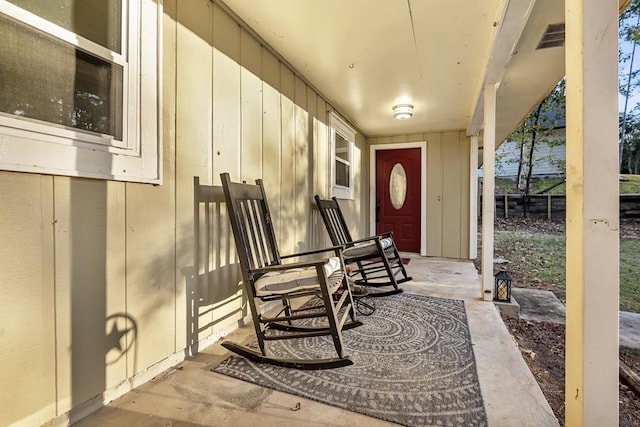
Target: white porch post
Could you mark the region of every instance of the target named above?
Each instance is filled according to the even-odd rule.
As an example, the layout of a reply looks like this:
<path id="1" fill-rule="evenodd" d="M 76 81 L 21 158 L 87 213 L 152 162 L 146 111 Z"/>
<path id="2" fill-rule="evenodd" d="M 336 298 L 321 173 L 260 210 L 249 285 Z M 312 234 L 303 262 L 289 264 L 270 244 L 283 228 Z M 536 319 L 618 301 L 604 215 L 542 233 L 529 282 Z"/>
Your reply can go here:
<path id="1" fill-rule="evenodd" d="M 617 103 L 618 93 L 617 74 L 618 0 L 565 0 L 566 25 L 567 151 L 567 218 L 566 271 L 567 293 L 565 397 L 567 426 L 614 426 L 618 424 L 618 311 L 619 307 L 618 270 L 619 249 L 618 234 L 618 196 Z"/>
<path id="2" fill-rule="evenodd" d="M 489 301 L 493 299 L 493 264 L 494 252 L 495 182 L 494 172 L 495 166 L 495 148 L 496 98 L 497 84 L 487 84 L 484 88 L 484 114 L 483 155 L 482 232 L 481 262 L 482 266 L 482 298 Z"/>
<path id="3" fill-rule="evenodd" d="M 477 259 L 477 251 L 478 209 L 478 136 L 474 135 L 470 137 L 470 161 L 469 166 L 470 170 L 469 215 L 470 222 L 469 227 L 469 259 Z"/>

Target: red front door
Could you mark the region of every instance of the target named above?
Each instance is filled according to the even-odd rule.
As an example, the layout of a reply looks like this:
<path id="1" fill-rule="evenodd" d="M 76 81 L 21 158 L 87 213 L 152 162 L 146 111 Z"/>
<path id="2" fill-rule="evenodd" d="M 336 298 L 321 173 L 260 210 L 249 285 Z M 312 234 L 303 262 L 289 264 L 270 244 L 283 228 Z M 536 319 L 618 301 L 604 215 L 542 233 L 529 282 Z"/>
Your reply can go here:
<path id="1" fill-rule="evenodd" d="M 393 230 L 395 243 L 400 251 L 413 252 L 420 252 L 421 230 L 420 214 L 421 184 L 420 173 L 421 163 L 420 148 L 411 148 L 410 149 L 376 150 L 376 234 Z"/>

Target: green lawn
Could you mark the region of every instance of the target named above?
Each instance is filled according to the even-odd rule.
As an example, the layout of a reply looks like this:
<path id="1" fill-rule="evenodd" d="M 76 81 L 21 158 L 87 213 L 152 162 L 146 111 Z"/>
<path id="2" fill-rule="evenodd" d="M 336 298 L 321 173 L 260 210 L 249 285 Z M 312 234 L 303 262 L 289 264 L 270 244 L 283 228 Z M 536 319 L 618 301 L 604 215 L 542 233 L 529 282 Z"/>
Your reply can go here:
<path id="1" fill-rule="evenodd" d="M 625 239 L 620 241 L 620 306 L 622 310 L 627 311 L 640 312 L 640 239 Z"/>
<path id="2" fill-rule="evenodd" d="M 515 186 L 515 182 L 509 179 L 503 178 L 496 178 L 495 180 L 496 194 L 502 194 L 506 193 L 513 194 L 517 194 L 518 192 Z M 548 188 L 557 183 L 565 181 L 563 178 L 547 178 L 543 179 L 537 179 L 532 181 L 532 188 L 530 193 L 534 194 Z M 565 194 L 565 184 L 563 183 L 545 193 L 546 194 Z"/>
<path id="3" fill-rule="evenodd" d="M 621 178 L 619 188 L 620 194 L 640 194 L 640 175 L 620 175 Z M 511 180 L 503 178 L 496 178 L 495 182 L 496 190 L 495 189 L 496 194 L 504 194 L 505 192 L 511 194 L 517 193 L 515 186 L 515 182 Z M 543 190 L 548 188 L 557 183 L 564 180 L 561 178 L 546 178 L 533 180 L 531 193 L 535 194 Z M 546 194 L 565 194 L 565 184 L 563 183 L 545 193 Z"/>
<path id="4" fill-rule="evenodd" d="M 636 194 L 640 193 L 640 175 L 620 175 L 623 180 L 620 181 L 620 194 Z"/>
<path id="5" fill-rule="evenodd" d="M 532 233 L 523 231 L 495 231 L 495 256 L 507 259 L 510 263 L 505 267 L 513 277 L 514 286 L 551 290 L 560 297 L 564 299 L 565 279 L 565 236 Z"/>
<path id="6" fill-rule="evenodd" d="M 514 286 L 551 290 L 563 300 L 565 295 L 565 235 L 556 235 L 538 234 L 520 231 L 516 232 L 508 231 L 496 231 L 496 256 L 505 258 L 510 261 L 506 268 L 512 274 Z M 620 309 L 624 311 L 640 312 L 640 239 L 622 239 L 620 243 Z"/>
<path id="7" fill-rule="evenodd" d="M 519 231 L 496 231 L 496 257 L 503 257 L 510 262 L 506 267 L 513 277 L 514 286 L 551 290 L 563 300 L 565 295 L 565 235 L 553 235 Z M 620 244 L 620 309 L 626 311 L 640 312 L 640 239 L 621 239 Z M 620 175 L 620 194 L 640 194 L 640 175 Z M 496 177 L 496 194 L 516 193 L 513 181 Z M 559 178 L 538 179 L 533 182 L 532 194 L 561 181 Z M 562 184 L 549 191 L 550 194 L 564 194 L 566 184 Z"/>

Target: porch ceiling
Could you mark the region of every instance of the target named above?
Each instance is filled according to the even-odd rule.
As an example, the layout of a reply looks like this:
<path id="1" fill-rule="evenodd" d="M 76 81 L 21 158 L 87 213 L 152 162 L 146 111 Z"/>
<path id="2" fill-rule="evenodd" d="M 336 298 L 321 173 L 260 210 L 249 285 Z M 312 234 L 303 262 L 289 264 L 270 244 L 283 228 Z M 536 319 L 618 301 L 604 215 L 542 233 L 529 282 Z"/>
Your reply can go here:
<path id="1" fill-rule="evenodd" d="M 564 74 L 564 47 L 535 50 L 548 24 L 564 23 L 564 4 L 555 0 L 450 0 L 445 2 L 434 0 L 324 0 L 320 1 L 280 0 L 224 0 L 225 4 L 299 72 L 367 136 L 419 133 L 438 130 L 465 129 L 470 134 L 476 134 L 482 126 L 482 89 L 485 83 L 498 82 L 497 140 L 501 141 L 555 84 Z M 399 121 L 392 118 L 392 106 L 398 103 L 412 103 L 415 108 L 412 120 Z"/>

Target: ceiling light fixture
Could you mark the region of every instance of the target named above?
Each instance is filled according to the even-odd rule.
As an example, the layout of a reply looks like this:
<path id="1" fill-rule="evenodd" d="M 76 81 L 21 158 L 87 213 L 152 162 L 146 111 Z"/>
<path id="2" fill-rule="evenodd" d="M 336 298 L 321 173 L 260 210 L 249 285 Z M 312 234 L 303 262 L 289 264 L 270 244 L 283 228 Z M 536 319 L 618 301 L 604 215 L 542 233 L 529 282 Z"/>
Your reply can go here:
<path id="1" fill-rule="evenodd" d="M 393 116 L 395 119 L 402 120 L 410 119 L 412 117 L 413 113 L 413 105 L 407 104 L 398 104 L 393 107 Z"/>

